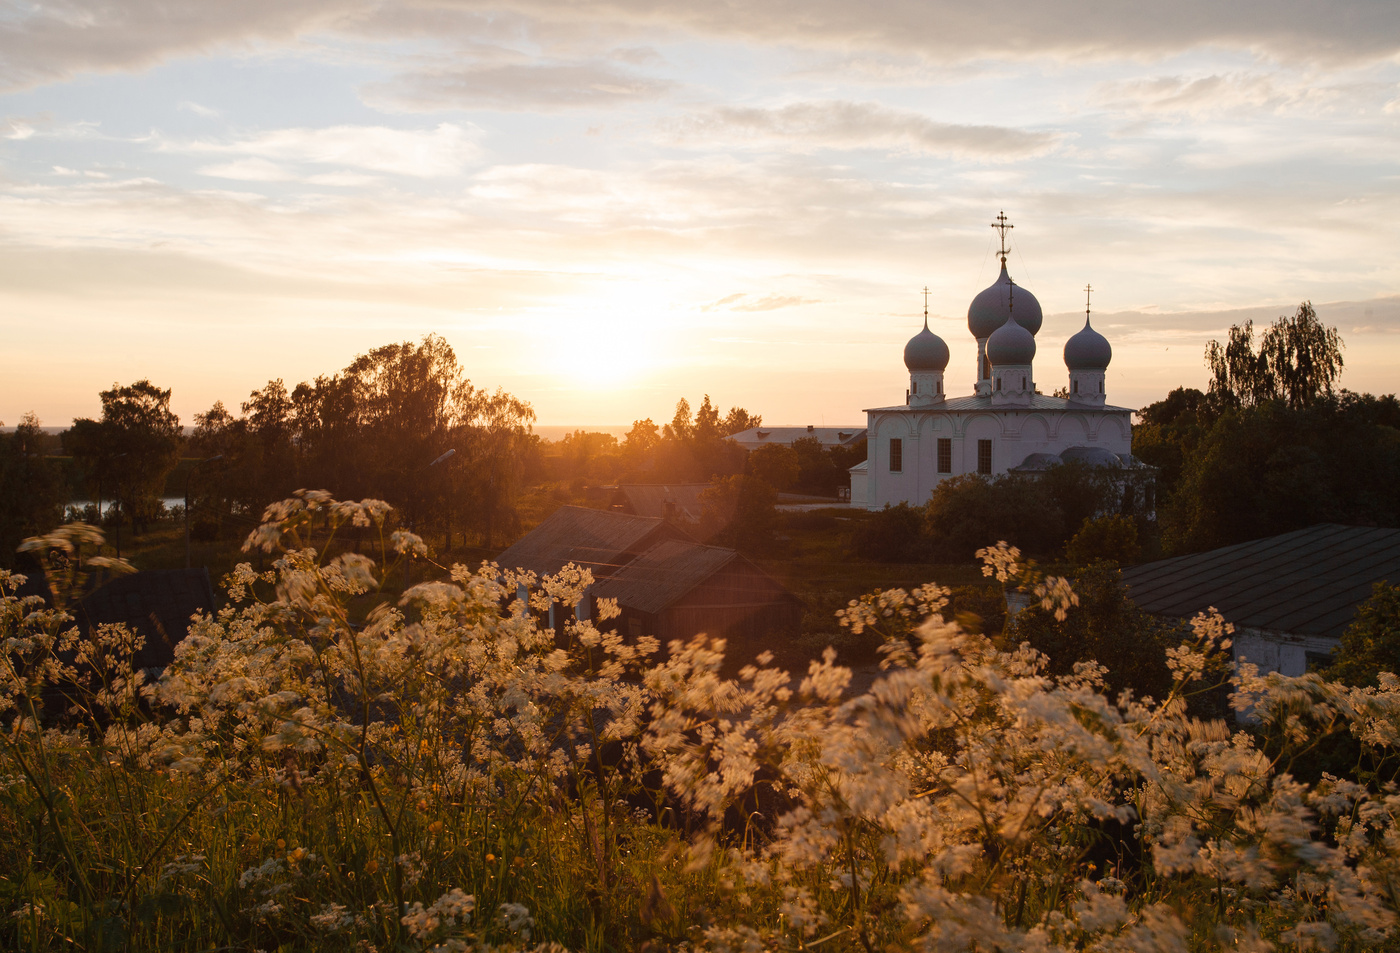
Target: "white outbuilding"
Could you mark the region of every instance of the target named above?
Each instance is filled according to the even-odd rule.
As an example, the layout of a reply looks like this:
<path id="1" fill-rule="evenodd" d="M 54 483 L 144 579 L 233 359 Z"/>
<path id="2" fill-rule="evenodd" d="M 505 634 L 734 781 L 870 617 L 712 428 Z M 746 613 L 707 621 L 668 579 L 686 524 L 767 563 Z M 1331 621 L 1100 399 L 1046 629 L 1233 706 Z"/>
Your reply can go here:
<path id="1" fill-rule="evenodd" d="M 950 352 L 946 343 L 928 328 L 926 309 L 924 325 L 903 350 L 909 381 L 905 404 L 867 409 L 868 461 L 851 470 L 851 504 L 872 509 L 905 502 L 917 505 L 927 501 L 940 481 L 968 473 L 992 476 L 1010 472 L 1032 473 L 1072 459 L 1128 471 L 1148 469 L 1131 456 L 1131 409 L 1108 404 L 1104 378 L 1113 353 L 1108 341 L 1091 326 L 1087 305 L 1085 326 L 1067 341 L 1063 353 L 1067 374 L 1063 397 L 1045 396 L 1038 389 L 1033 366 L 1044 315 L 1034 295 L 1011 279 L 1006 265 L 1005 216 L 994 226 L 1002 229 L 1001 268 L 997 281 L 974 298 L 968 310 L 968 328 L 977 343 L 977 365 L 972 394 L 950 398 L 944 391 Z"/>

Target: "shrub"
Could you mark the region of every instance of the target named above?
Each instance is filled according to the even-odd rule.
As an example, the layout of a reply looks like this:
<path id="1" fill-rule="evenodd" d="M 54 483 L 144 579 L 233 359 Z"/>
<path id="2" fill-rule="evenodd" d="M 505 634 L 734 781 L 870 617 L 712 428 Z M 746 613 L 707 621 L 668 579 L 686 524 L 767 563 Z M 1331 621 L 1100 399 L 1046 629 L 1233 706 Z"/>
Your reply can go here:
<path id="1" fill-rule="evenodd" d="M 1136 522 L 1130 517 L 1118 515 L 1083 520 L 1079 530 L 1066 546 L 1067 557 L 1072 564 L 1087 565 L 1097 560 L 1104 560 L 1121 565 L 1131 565 L 1139 560 L 1141 553 Z"/>
<path id="2" fill-rule="evenodd" d="M 852 549 L 858 557 L 879 562 L 906 563 L 919 561 L 927 557 L 929 546 L 925 533 L 922 511 L 905 503 L 876 510 L 857 525 L 852 535 Z"/>

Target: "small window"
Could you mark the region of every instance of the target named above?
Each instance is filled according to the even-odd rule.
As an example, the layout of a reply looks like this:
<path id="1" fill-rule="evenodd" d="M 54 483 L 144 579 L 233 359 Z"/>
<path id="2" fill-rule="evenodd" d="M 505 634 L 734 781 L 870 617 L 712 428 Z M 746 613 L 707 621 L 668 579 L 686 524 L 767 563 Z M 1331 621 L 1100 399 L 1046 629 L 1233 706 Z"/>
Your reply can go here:
<path id="1" fill-rule="evenodd" d="M 951 438 L 938 438 L 937 449 L 937 459 L 938 473 L 946 474 L 952 472 L 952 443 Z"/>
<path id="2" fill-rule="evenodd" d="M 1072 381 L 1072 385 L 1071 392 L 1077 394 L 1079 389 L 1077 384 L 1079 383 L 1077 379 Z"/>
<path id="3" fill-rule="evenodd" d="M 889 448 L 889 466 L 890 472 L 902 472 L 902 439 L 898 438 L 891 438 Z"/>
<path id="4" fill-rule="evenodd" d="M 995 389 L 999 391 L 1001 388 L 1001 380 L 999 377 L 995 379 Z"/>
<path id="5" fill-rule="evenodd" d="M 1104 391 L 1104 383 L 1101 378 L 1098 383 L 1098 393 L 1103 395 Z"/>
<path id="6" fill-rule="evenodd" d="M 1026 388 L 1026 378 L 1023 376 L 1021 379 L 1020 389 L 1024 391 Z"/>
<path id="7" fill-rule="evenodd" d="M 991 474 L 992 470 L 992 441 L 989 439 L 983 439 L 978 441 L 978 474 Z"/>
<path id="8" fill-rule="evenodd" d="M 939 380 L 936 386 L 936 391 L 940 396 L 943 392 L 943 385 L 941 380 Z"/>
<path id="9" fill-rule="evenodd" d="M 986 379 L 990 377 L 990 365 L 989 360 L 983 355 L 981 363 L 981 378 Z"/>

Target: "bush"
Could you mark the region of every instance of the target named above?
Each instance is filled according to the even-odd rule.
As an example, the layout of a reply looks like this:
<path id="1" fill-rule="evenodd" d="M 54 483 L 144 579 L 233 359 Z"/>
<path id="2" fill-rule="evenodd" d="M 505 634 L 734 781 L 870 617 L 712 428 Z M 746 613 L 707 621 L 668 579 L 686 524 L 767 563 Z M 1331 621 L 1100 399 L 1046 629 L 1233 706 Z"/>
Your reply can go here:
<path id="1" fill-rule="evenodd" d="M 1072 564 L 1086 565 L 1097 560 L 1104 560 L 1121 565 L 1132 565 L 1139 560 L 1141 552 L 1136 522 L 1128 516 L 1113 515 L 1092 519 L 1085 519 L 1079 530 L 1066 546 L 1067 557 Z"/>
<path id="2" fill-rule="evenodd" d="M 922 511 L 905 503 L 876 510 L 856 526 L 852 536 L 852 550 L 858 557 L 878 562 L 905 563 L 921 561 L 927 557 L 929 548 Z"/>

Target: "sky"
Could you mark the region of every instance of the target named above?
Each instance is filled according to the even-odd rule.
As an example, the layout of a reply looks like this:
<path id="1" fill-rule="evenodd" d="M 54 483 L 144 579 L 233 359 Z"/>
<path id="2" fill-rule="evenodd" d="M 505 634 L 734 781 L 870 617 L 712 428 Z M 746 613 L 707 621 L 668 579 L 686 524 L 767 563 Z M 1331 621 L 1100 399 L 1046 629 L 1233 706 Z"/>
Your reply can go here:
<path id="1" fill-rule="evenodd" d="M 439 0 L 0 1 L 0 422 L 32 411 L 51 427 L 100 413 L 99 390 L 144 378 L 167 388 L 184 423 L 219 400 L 232 408 L 273 377 L 294 383 L 337 371 L 376 345 L 443 335 L 477 387 L 503 388 L 533 404 L 541 425 L 601 425 L 670 417 L 678 397 L 742 406 L 773 424 L 860 424 L 863 408 L 901 402 L 908 383 L 901 347 L 921 327 L 926 287 L 931 328 L 951 345 L 947 392 L 969 393 L 976 371 L 966 305 L 997 276 L 995 215 L 1012 221 L 1010 273 L 1045 309 L 1034 376 L 1045 393 L 1065 383 L 1062 342 L 1084 324 L 1085 285 L 1093 283 L 1093 324 L 1112 341 L 1109 402 L 1139 408 L 1179 385 L 1205 386 L 1204 346 L 1246 319 L 1264 325 L 1309 299 L 1346 342 L 1344 387 L 1393 393 L 1400 364 L 1400 10 L 1394 0 L 1328 2 L 1073 0 L 999 4 L 914 0 Z"/>

